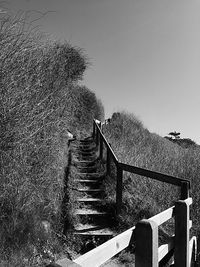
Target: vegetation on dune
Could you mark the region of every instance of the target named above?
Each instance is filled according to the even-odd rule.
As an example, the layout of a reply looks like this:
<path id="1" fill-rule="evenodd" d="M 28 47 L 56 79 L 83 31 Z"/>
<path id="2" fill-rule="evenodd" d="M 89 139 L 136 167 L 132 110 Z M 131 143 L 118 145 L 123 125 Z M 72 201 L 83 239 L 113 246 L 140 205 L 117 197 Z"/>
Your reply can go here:
<path id="1" fill-rule="evenodd" d="M 170 132 L 167 137 L 166 135 L 165 138 L 179 145 L 184 148 L 196 148 L 197 144 L 192 140 L 189 138 L 182 138 L 180 137 L 180 133 L 176 133 L 176 131 L 174 132 Z"/>
<path id="2" fill-rule="evenodd" d="M 81 50 L 66 43 L 47 43 L 38 32 L 31 28 L 23 17 L 11 17 L 7 14 L 0 18 L 0 129 L 0 164 L 1 168 L 0 179 L 0 236 L 1 240 L 0 253 L 1 264 L 10 264 L 10 266 L 39 266 L 41 258 L 51 258 L 58 246 L 58 237 L 62 235 L 61 205 L 63 198 L 64 179 L 68 153 L 67 140 L 68 142 L 67 128 L 75 135 L 79 136 L 84 127 L 84 133 L 91 132 L 92 116 L 103 119 L 103 110 L 100 101 L 96 99 L 95 94 L 85 87 L 78 84 L 88 64 L 87 60 Z M 50 223 L 53 227 L 47 234 L 43 222 Z"/>
<path id="3" fill-rule="evenodd" d="M 155 134 L 150 133 L 142 124 L 139 120 L 132 115 L 123 112 L 121 113 L 114 113 L 108 125 L 104 128 L 104 132 L 107 138 L 120 161 L 129 164 L 155 171 L 161 172 L 181 178 L 188 179 L 192 182 L 191 195 L 193 198 L 192 212 L 193 228 L 198 237 L 200 229 L 198 222 L 200 218 L 199 213 L 199 191 L 200 151 L 198 146 L 186 149 L 177 144 L 170 141 Z M 119 219 L 121 229 L 133 226 L 139 220 L 143 218 L 147 218 L 171 206 L 179 197 L 179 190 L 174 186 L 169 185 L 143 177 L 125 172 L 123 178 L 123 209 L 121 217 Z M 105 186 L 107 193 L 107 202 L 114 203 L 115 199 L 115 175 L 111 175 L 105 182 Z M 112 170 L 115 174 L 114 164 Z"/>

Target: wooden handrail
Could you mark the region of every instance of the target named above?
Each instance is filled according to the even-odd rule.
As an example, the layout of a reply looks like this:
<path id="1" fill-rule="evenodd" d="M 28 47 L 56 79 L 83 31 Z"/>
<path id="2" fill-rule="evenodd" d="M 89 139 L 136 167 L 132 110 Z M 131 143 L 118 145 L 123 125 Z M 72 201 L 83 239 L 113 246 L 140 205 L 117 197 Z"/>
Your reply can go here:
<path id="1" fill-rule="evenodd" d="M 123 178 L 123 171 L 129 172 L 156 180 L 180 187 L 181 189 L 181 194 L 180 199 L 182 199 L 183 200 L 189 198 L 190 181 L 185 179 L 178 178 L 167 174 L 157 172 L 142 168 L 126 164 L 119 161 L 113 150 L 108 142 L 105 137 L 101 129 L 101 122 L 97 121 L 94 118 L 93 125 L 93 136 L 100 148 L 100 152 L 99 153 L 101 159 L 103 156 L 103 144 L 104 144 L 107 150 L 106 166 L 107 174 L 110 174 L 110 157 L 112 158 L 116 166 L 117 171 L 117 175 L 116 196 L 116 210 L 117 214 L 119 214 L 121 210 L 122 204 L 122 198 Z"/>
<path id="2" fill-rule="evenodd" d="M 104 263 L 111 258 L 129 246 L 132 242 L 135 229 L 135 227 L 133 227 L 116 236 L 99 246 L 81 256 L 75 260 L 74 261 L 75 263 L 80 265 L 83 267 L 90 267 L 99 266 Z"/>
<path id="3" fill-rule="evenodd" d="M 156 180 L 170 184 L 178 186 L 181 186 L 182 184 L 182 182 L 189 182 L 188 180 L 179 178 L 162 173 L 151 171 L 147 169 L 141 168 L 134 166 L 122 163 L 119 163 L 122 169 L 128 172 L 136 174 L 150 178 Z"/>
<path id="4" fill-rule="evenodd" d="M 175 203 L 175 208 L 174 206 L 148 219 L 142 220 L 136 224 L 136 227 L 133 227 L 116 236 L 104 243 L 72 261 L 66 258 L 58 261 L 54 264 L 47 266 L 50 267 L 64 267 L 68 266 L 91 267 L 97 267 L 101 265 L 135 242 L 135 267 L 153 267 L 164 266 L 175 253 L 174 260 L 176 267 L 186 267 L 195 266 L 190 263 L 192 262 L 196 262 L 197 246 L 196 237 L 192 237 L 189 241 L 189 231 L 191 224 L 189 218 L 189 208 L 192 203 L 192 199 L 189 198 L 185 200 L 180 200 Z M 166 244 L 158 246 L 158 227 L 162 224 L 171 219 L 175 215 L 175 235 L 171 236 Z"/>
<path id="5" fill-rule="evenodd" d="M 173 217 L 174 217 L 174 210 L 175 206 L 174 206 L 170 208 L 169 208 L 166 210 L 152 217 L 151 216 L 151 221 L 153 221 L 159 226 L 163 224 L 163 223 L 167 221 Z"/>

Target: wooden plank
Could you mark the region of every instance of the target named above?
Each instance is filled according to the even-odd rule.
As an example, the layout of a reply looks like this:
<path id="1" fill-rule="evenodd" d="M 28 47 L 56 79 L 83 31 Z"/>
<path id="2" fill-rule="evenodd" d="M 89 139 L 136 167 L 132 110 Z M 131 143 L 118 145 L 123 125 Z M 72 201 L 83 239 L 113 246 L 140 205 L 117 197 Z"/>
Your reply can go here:
<path id="1" fill-rule="evenodd" d="M 120 214 L 121 210 L 122 202 L 122 189 L 123 183 L 122 185 L 123 181 L 123 171 L 120 167 L 118 163 L 117 166 L 117 178 L 116 193 L 116 208 L 117 214 Z"/>
<path id="2" fill-rule="evenodd" d="M 106 149 L 107 154 L 106 159 L 106 171 L 107 175 L 110 175 L 111 170 L 109 169 L 111 169 L 110 162 L 110 152 L 108 146 Z"/>
<path id="3" fill-rule="evenodd" d="M 174 258 L 175 266 L 178 267 L 189 267 L 189 206 L 191 202 L 190 198 L 186 199 L 188 200 L 180 200 L 175 203 L 175 249 Z"/>
<path id="4" fill-rule="evenodd" d="M 174 207 L 169 208 L 166 210 L 148 219 L 155 222 L 158 226 L 162 225 L 162 224 L 170 219 L 174 216 L 174 208 L 176 207 L 172 206 Z"/>
<path id="5" fill-rule="evenodd" d="M 158 267 L 158 225 L 153 221 L 144 219 L 137 223 L 135 231 L 136 248 L 135 251 L 135 265 L 138 267 Z"/>
<path id="6" fill-rule="evenodd" d="M 167 244 L 165 244 L 161 245 L 158 249 L 158 259 L 159 263 L 172 249 L 174 249 L 174 238 L 173 236 Z"/>
<path id="7" fill-rule="evenodd" d="M 103 159 L 103 142 L 102 135 L 100 135 L 100 141 L 99 154 L 100 159 Z"/>
<path id="8" fill-rule="evenodd" d="M 187 182 L 190 186 L 190 181 L 184 179 L 176 178 L 176 177 L 161 173 L 152 171 L 146 169 L 133 166 L 122 163 L 119 163 L 121 166 L 123 170 L 128 172 L 133 173 L 150 178 L 163 182 L 164 182 L 178 186 L 181 186 L 182 182 Z"/>
<path id="9" fill-rule="evenodd" d="M 182 183 L 181 181 L 181 198 L 179 199 L 183 200 L 187 199 L 189 196 L 189 190 L 190 186 L 187 182 L 183 181 Z"/>
<path id="10" fill-rule="evenodd" d="M 97 267 L 104 263 L 111 258 L 127 247 L 128 247 L 131 241 L 133 233 L 135 229 L 135 227 L 133 227 L 109 240 L 96 248 L 90 251 L 73 261 L 83 267 Z"/>

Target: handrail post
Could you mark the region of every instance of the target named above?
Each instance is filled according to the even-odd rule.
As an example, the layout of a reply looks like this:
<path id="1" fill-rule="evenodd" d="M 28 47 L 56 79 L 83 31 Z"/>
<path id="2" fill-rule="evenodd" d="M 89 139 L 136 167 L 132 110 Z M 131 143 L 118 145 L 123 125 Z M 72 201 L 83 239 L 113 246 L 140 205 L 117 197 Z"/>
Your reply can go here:
<path id="1" fill-rule="evenodd" d="M 93 140 L 95 137 L 95 132 L 96 126 L 95 125 L 95 121 L 93 121 L 93 130 L 92 134 Z"/>
<path id="2" fill-rule="evenodd" d="M 99 131 L 97 127 L 96 128 L 96 139 L 95 137 L 96 146 L 98 146 L 99 135 Z"/>
<path id="3" fill-rule="evenodd" d="M 181 198 L 179 199 L 183 200 L 187 199 L 189 196 L 189 182 L 183 181 L 181 183 Z"/>
<path id="4" fill-rule="evenodd" d="M 158 267 L 158 226 L 154 221 L 143 219 L 145 220 L 142 220 L 136 224 L 135 237 L 136 241 L 135 258 L 135 266 L 138 267 Z"/>
<path id="5" fill-rule="evenodd" d="M 121 211 L 122 201 L 122 184 L 123 174 L 123 170 L 120 165 L 118 161 L 117 164 L 117 178 L 116 193 L 116 207 L 117 205 L 116 210 L 118 215 L 119 215 Z"/>
<path id="6" fill-rule="evenodd" d="M 96 145 L 99 146 L 100 138 L 100 132 L 97 126 L 96 129 Z M 98 122 L 96 122 L 99 127 L 101 131 L 101 127 L 102 123 L 100 122 L 97 123 Z"/>
<path id="7" fill-rule="evenodd" d="M 99 154 L 100 159 L 103 159 L 103 140 L 101 134 L 100 137 L 100 141 Z"/>
<path id="8" fill-rule="evenodd" d="M 180 200 L 175 203 L 175 250 L 174 257 L 175 267 L 189 267 L 189 205 L 186 201 Z"/>

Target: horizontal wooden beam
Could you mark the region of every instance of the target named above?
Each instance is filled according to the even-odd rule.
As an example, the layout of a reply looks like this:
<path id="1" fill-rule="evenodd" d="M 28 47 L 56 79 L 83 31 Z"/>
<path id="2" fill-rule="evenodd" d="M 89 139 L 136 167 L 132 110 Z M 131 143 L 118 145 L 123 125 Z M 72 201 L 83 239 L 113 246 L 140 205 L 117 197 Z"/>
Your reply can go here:
<path id="1" fill-rule="evenodd" d="M 164 257 L 166 257 L 167 254 L 171 252 L 172 249 L 174 249 L 174 237 L 171 237 L 168 243 L 166 244 L 161 245 L 158 249 L 158 259 L 159 263 Z"/>
<path id="2" fill-rule="evenodd" d="M 157 180 L 163 182 L 167 182 L 165 183 L 172 184 L 177 186 L 181 186 L 182 182 L 187 182 L 190 186 L 190 181 L 165 174 L 148 170 L 146 169 L 133 166 L 123 163 L 119 163 L 122 169 L 125 171 L 136 174 Z"/>
<path id="3" fill-rule="evenodd" d="M 166 210 L 165 210 L 162 212 L 148 219 L 155 222 L 158 226 L 162 225 L 162 224 L 170 219 L 174 216 L 174 208 L 176 207 L 172 206 L 174 207 L 169 208 Z"/>
<path id="4" fill-rule="evenodd" d="M 104 263 L 111 258 L 127 247 L 128 247 L 132 239 L 133 233 L 135 229 L 135 227 L 133 227 L 111 239 L 94 249 L 81 256 L 75 260 L 73 261 L 76 263 L 82 266 L 83 267 L 94 267 L 99 266 Z"/>

